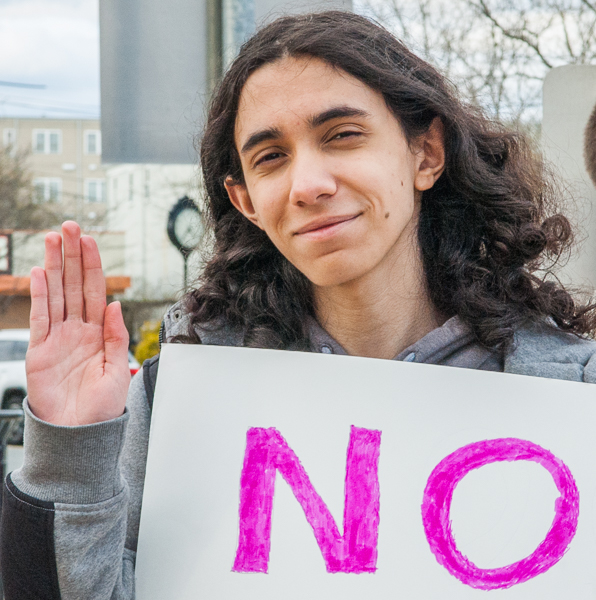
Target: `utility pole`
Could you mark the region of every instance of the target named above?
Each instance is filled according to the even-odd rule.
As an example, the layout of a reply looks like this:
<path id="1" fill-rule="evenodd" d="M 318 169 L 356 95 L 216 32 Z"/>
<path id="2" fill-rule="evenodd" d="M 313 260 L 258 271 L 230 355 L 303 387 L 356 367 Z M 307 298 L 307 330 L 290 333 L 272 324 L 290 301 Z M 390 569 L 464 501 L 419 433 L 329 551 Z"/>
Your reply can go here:
<path id="1" fill-rule="evenodd" d="M 226 69 L 236 56 L 243 42 L 251 36 L 255 29 L 255 0 L 222 0 L 222 59 L 224 70 Z"/>
<path id="2" fill-rule="evenodd" d="M 207 17 L 208 21 L 207 36 L 208 87 L 209 92 L 213 91 L 219 80 L 223 71 L 223 53 L 222 49 L 223 45 L 223 19 L 222 0 L 207 0 Z"/>

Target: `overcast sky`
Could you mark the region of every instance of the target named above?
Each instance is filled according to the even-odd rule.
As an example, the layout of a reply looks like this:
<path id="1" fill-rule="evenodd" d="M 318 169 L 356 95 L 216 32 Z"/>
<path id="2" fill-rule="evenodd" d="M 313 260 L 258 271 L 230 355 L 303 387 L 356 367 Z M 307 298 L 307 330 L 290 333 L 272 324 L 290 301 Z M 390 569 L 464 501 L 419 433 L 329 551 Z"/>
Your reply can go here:
<path id="1" fill-rule="evenodd" d="M 0 85 L 0 116 L 38 116 L 99 117 L 99 43 L 98 0 L 0 0 L 0 81 L 47 85 L 46 89 L 34 90 Z"/>

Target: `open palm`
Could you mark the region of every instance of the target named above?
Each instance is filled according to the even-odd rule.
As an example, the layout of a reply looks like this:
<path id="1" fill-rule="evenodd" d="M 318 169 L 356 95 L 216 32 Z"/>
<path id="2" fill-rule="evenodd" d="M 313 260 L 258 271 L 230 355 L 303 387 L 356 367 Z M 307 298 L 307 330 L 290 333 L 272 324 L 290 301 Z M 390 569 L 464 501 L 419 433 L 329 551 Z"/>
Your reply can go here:
<path id="1" fill-rule="evenodd" d="M 26 359 L 28 402 L 31 409 L 38 418 L 55 425 L 74 426 L 96 423 L 118 417 L 123 414 L 130 377 L 128 362 L 128 334 L 123 321 L 120 304 L 116 302 L 106 306 L 106 286 L 97 245 L 91 237 L 81 236 L 79 226 L 71 221 L 63 223 L 61 236 L 57 233 L 46 234 L 45 268 L 35 267 L 31 273 L 31 338 Z M 62 254 L 62 237 L 64 244 L 64 260 Z"/>

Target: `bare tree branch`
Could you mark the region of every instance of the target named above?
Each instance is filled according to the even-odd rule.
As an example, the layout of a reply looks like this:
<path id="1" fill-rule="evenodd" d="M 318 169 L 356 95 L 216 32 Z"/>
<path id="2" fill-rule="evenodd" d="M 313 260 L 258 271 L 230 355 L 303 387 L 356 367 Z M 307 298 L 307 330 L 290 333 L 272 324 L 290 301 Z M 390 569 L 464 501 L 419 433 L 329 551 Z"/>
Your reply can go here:
<path id="1" fill-rule="evenodd" d="M 596 4 L 591 3 L 589 0 L 581 0 L 582 3 L 595 13 L 596 13 Z"/>
<path id="2" fill-rule="evenodd" d="M 35 191 L 32 185 L 31 175 L 26 168 L 27 155 L 22 153 L 13 153 L 11 148 L 0 148 L 0 224 L 3 229 L 41 229 L 49 227 L 59 222 L 59 216 L 44 205 L 35 203 Z"/>
<path id="3" fill-rule="evenodd" d="M 561 20 L 563 28 L 565 40 L 565 44 L 571 58 L 576 59 L 576 56 L 571 45 L 569 33 L 567 25 L 566 15 L 565 10 L 559 9 L 558 13 L 559 13 Z"/>
<path id="4" fill-rule="evenodd" d="M 493 115 L 530 129 L 538 122 L 543 78 L 550 68 L 566 64 L 586 64 L 596 60 L 596 0 L 492 0 L 363 0 L 377 19 L 391 29 L 414 50 L 443 70 L 461 94 Z"/>
<path id="5" fill-rule="evenodd" d="M 553 66 L 542 53 L 538 43 L 531 40 L 525 32 L 525 27 L 516 32 L 505 27 L 495 18 L 484 0 L 478 0 L 478 5 L 479 5 L 483 15 L 487 17 L 506 37 L 523 42 L 525 44 L 533 50 L 547 68 L 552 68 Z"/>

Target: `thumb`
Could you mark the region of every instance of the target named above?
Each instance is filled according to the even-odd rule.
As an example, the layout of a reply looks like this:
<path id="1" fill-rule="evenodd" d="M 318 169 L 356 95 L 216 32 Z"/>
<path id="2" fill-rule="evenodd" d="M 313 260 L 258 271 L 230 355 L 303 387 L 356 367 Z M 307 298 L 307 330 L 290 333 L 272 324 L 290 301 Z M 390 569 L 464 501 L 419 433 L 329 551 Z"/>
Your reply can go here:
<path id="1" fill-rule="evenodd" d="M 106 367 L 110 367 L 127 371 L 128 369 L 128 350 L 129 336 L 123 318 L 121 306 L 120 302 L 116 301 L 109 304 L 105 309 L 104 324 L 104 342 Z"/>

